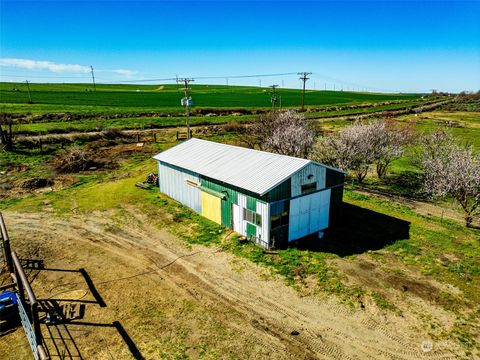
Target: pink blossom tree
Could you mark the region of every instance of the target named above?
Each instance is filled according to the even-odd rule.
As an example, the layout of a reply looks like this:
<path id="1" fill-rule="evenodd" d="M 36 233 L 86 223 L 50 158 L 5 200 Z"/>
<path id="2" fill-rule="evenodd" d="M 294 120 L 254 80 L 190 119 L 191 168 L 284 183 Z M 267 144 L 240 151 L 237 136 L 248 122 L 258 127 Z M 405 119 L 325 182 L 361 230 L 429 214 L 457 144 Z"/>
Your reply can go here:
<path id="1" fill-rule="evenodd" d="M 426 138 L 424 142 L 424 150 L 421 162 L 424 173 L 424 190 L 428 193 L 435 197 L 450 196 L 458 202 L 463 210 L 466 226 L 471 226 L 474 216 L 478 214 L 480 207 L 480 157 L 478 153 L 473 150 L 473 147 L 460 147 L 454 140 L 450 134 L 443 132 L 436 132 Z"/>

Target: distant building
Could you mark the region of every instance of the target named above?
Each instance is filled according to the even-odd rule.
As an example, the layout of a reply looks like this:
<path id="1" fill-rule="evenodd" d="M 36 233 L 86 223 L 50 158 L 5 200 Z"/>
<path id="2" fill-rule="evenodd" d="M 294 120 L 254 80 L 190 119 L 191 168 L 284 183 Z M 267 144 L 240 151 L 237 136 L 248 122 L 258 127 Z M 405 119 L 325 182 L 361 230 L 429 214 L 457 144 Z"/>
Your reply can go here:
<path id="1" fill-rule="evenodd" d="M 341 207 L 345 173 L 314 161 L 196 139 L 190 139 L 153 157 L 158 162 L 159 187 L 161 192 L 180 202 L 209 219 L 225 226 L 253 240 L 262 247 L 284 247 L 289 242 L 316 233 L 322 236 L 324 231 L 338 218 Z"/>

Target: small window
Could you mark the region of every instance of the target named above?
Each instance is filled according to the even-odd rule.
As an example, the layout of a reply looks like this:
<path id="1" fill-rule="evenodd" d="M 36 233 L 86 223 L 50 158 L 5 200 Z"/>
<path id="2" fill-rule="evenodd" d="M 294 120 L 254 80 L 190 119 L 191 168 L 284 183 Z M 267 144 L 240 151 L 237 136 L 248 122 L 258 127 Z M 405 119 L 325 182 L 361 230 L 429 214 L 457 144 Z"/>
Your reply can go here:
<path id="1" fill-rule="evenodd" d="M 288 225 L 289 221 L 289 215 L 288 211 L 284 211 L 283 213 L 276 215 L 271 216 L 271 228 L 273 229 L 286 225 Z"/>
<path id="2" fill-rule="evenodd" d="M 262 226 L 262 216 L 259 214 L 252 211 L 248 209 L 244 208 L 244 220 L 245 220 L 250 223 L 260 227 Z"/>
<path id="3" fill-rule="evenodd" d="M 303 194 L 307 194 L 315 191 L 317 183 L 315 182 L 313 183 L 312 183 L 301 185 L 301 193 Z"/>

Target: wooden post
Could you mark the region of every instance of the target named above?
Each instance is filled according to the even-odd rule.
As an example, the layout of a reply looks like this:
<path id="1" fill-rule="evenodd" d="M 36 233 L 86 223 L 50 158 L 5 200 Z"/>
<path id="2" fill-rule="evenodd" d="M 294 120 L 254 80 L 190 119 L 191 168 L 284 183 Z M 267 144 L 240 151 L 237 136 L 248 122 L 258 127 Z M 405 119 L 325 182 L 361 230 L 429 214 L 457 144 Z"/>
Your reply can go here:
<path id="1" fill-rule="evenodd" d="M 137 143 L 141 142 L 140 141 L 140 135 L 141 134 L 137 133 Z"/>
<path id="2" fill-rule="evenodd" d="M 39 146 L 40 152 L 43 152 L 42 140 L 40 138 L 39 140 Z"/>
<path id="3" fill-rule="evenodd" d="M 179 136 L 179 132 L 177 129 L 176 134 L 176 139 L 178 142 Z"/>
<path id="4" fill-rule="evenodd" d="M 154 133 L 153 136 L 155 144 L 157 141 L 157 136 L 156 135 L 158 134 Z"/>

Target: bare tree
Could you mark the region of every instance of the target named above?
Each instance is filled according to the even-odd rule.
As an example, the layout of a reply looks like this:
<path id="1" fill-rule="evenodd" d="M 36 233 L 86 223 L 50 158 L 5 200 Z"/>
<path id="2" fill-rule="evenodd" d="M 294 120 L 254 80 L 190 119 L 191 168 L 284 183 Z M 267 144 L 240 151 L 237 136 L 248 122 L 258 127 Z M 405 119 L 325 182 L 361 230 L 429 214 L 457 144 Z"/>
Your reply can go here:
<path id="1" fill-rule="evenodd" d="M 303 115 L 290 111 L 285 112 L 280 112 L 272 113 L 260 116 L 253 124 L 249 126 L 243 139 L 245 143 L 251 147 L 286 155 L 300 157 L 306 157 L 315 141 L 315 130 L 313 125 L 305 119 Z"/>
<path id="2" fill-rule="evenodd" d="M 480 158 L 479 154 L 474 152 L 473 147 L 464 148 L 456 144 L 454 140 L 450 134 L 443 132 L 436 132 L 425 139 L 424 151 L 422 161 L 422 165 L 424 173 L 424 190 L 428 193 L 436 197 L 449 196 L 453 197 L 461 206 L 465 214 L 465 220 L 466 226 L 471 226 L 474 216 L 479 213 L 480 203 Z"/>
<path id="3" fill-rule="evenodd" d="M 14 145 L 13 134 L 12 130 L 13 120 L 11 115 L 7 113 L 1 113 L 0 116 L 0 144 L 1 142 L 3 148 L 7 151 L 13 151 Z"/>

